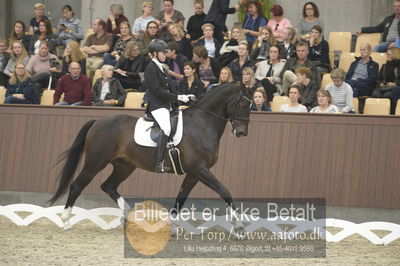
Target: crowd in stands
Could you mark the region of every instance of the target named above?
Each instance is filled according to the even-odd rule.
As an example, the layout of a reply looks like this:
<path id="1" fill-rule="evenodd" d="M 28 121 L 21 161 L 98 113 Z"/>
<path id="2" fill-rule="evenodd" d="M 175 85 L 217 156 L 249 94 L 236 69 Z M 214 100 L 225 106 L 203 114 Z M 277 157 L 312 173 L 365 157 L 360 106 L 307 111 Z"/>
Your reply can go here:
<path id="1" fill-rule="evenodd" d="M 330 48 L 324 37 L 324 24 L 317 5 L 312 2 L 305 3 L 299 14 L 302 18 L 298 25 L 293 25 L 280 5 L 274 5 L 270 10 L 270 19 L 266 18 L 258 1 L 250 1 L 247 5 L 247 12 L 242 23 L 236 23 L 229 31 L 224 24 L 227 15 L 238 11 L 238 5 L 227 8 L 221 16 L 217 1 L 213 1 L 207 15 L 202 0 L 194 0 L 193 14 L 184 14 L 176 9 L 173 0 L 163 0 L 163 9 L 157 14 L 153 14 L 153 3 L 145 1 L 141 6 L 142 16 L 132 19 L 125 17 L 123 5 L 116 3 L 111 5 L 109 18 L 96 18 L 92 23 L 90 33 L 85 35 L 81 20 L 75 16 L 73 8 L 67 4 L 61 8 L 62 17 L 54 28 L 45 14 L 45 6 L 40 3 L 34 5 L 34 16 L 30 21 L 29 29 L 22 20 L 15 21 L 9 40 L 0 38 L 0 85 L 7 89 L 5 104 L 39 104 L 43 89 L 54 89 L 54 105 L 70 105 L 123 106 L 128 91 L 144 92 L 151 82 L 145 80 L 143 73 L 150 60 L 148 46 L 153 39 L 161 39 L 167 42 L 169 47 L 165 69 L 173 81 L 173 85 L 180 94 L 194 94 L 198 98 L 225 83 L 240 83 L 254 92 L 252 111 L 271 111 L 270 104 L 275 96 L 288 95 L 288 103 L 280 107 L 281 112 L 353 113 L 355 109 L 352 102 L 353 97 L 391 98 L 391 110 L 393 114 L 400 95 L 400 48 L 395 45 L 400 42 L 400 0 L 393 1 L 393 13 L 376 26 L 362 28 L 355 34 L 382 32 L 382 42 L 374 48 L 368 43 L 361 44 L 358 51 L 361 57 L 356 57 L 348 69 L 342 69 L 329 60 Z M 387 53 L 387 62 L 381 66 L 371 58 L 371 52 Z M 330 73 L 331 82 L 325 87 L 321 88 L 322 75 Z M 94 81 L 96 70 L 101 73 Z M 188 20 L 186 29 L 184 25 L 187 16 Z M 219 18 L 213 21 L 211 17 Z"/>

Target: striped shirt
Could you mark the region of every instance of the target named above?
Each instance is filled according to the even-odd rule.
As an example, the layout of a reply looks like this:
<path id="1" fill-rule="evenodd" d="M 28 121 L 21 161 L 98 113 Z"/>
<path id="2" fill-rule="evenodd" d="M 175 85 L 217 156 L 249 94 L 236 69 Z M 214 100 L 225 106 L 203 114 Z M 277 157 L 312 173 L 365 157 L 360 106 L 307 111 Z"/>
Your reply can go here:
<path id="1" fill-rule="evenodd" d="M 352 87 L 348 84 L 344 82 L 342 84 L 340 87 L 336 87 L 333 83 L 328 84 L 325 89 L 330 92 L 330 93 L 332 97 L 332 104 L 337 106 L 341 111 L 346 113 L 352 111 L 354 111 L 353 104 L 352 105 L 353 92 Z"/>

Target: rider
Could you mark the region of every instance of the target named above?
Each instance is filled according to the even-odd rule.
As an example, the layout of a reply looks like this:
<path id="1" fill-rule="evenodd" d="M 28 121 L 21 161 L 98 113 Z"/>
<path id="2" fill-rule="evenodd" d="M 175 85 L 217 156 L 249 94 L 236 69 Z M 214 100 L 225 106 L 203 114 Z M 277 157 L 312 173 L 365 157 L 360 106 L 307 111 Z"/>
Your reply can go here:
<path id="1" fill-rule="evenodd" d="M 149 52 L 152 59 L 145 69 L 144 76 L 147 88 L 148 106 L 148 111 L 154 118 L 161 128 L 160 135 L 157 141 L 157 154 L 155 172 L 165 172 L 170 170 L 164 167 L 164 160 L 166 149 L 167 141 L 171 131 L 170 114 L 169 110 L 172 110 L 172 103 L 177 101 L 188 102 L 193 95 L 178 95 L 172 85 L 171 79 L 163 65 L 166 59 L 166 55 L 169 49 L 167 44 L 163 41 L 155 38 L 149 45 Z"/>

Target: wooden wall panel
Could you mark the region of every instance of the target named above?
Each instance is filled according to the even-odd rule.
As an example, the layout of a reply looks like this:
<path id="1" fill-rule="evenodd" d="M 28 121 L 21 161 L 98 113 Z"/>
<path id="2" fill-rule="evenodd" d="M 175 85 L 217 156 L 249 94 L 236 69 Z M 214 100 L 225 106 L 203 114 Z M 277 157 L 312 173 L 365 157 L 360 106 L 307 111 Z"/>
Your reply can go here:
<path id="1" fill-rule="evenodd" d="M 230 191 L 233 197 L 325 197 L 329 205 L 390 208 L 400 208 L 400 118 L 392 116 L 324 115 L 272 113 L 265 114 L 253 113 L 248 136 L 244 138 L 236 138 L 232 136 L 229 125 L 220 142 L 219 161 L 211 170 Z M 142 110 L 111 108 L 77 107 L 17 106 L 0 105 L 0 190 L 50 192 L 55 190 L 56 177 L 61 166 L 54 166 L 59 155 L 69 147 L 81 127 L 86 121 L 116 114 L 142 115 Z M 136 196 L 151 196 L 174 197 L 179 190 L 183 177 L 172 175 L 159 175 L 141 170 L 136 170 L 132 176 L 121 185 L 120 190 L 123 195 Z M 83 192 L 88 193 L 102 193 L 99 188 L 111 172 L 112 167 L 108 165 Z M 215 193 L 200 183 L 192 192 L 191 197 L 217 197 Z"/>

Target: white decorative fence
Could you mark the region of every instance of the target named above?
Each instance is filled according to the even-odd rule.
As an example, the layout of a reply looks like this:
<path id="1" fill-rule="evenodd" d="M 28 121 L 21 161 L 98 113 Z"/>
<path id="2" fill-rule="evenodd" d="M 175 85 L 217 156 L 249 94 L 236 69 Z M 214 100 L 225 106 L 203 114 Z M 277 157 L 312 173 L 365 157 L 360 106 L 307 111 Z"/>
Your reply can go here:
<path id="1" fill-rule="evenodd" d="M 330 218 L 318 220 L 301 227 L 302 232 L 306 231 L 315 226 L 314 222 L 317 224 L 325 223 L 325 227 L 341 228 L 340 232 L 333 234 L 326 230 L 325 234 L 327 242 L 339 242 L 348 237 L 357 234 L 367 239 L 374 244 L 388 244 L 400 238 L 400 225 L 386 222 L 369 222 L 357 224 L 352 222 Z M 65 226 L 59 215 L 63 212 L 64 206 L 57 206 L 44 208 L 39 206 L 28 204 L 11 204 L 13 205 L 0 206 L 0 216 L 5 216 L 14 223 L 19 226 L 27 226 L 39 219 L 46 218 L 61 228 Z M 112 229 L 117 227 L 121 224 L 122 210 L 117 208 L 99 208 L 87 210 L 79 207 L 74 207 L 71 214 L 73 215 L 69 221 L 72 226 L 84 220 L 89 220 L 104 230 Z M 274 223 L 269 222 L 268 228 L 264 226 L 268 230 L 280 231 L 279 224 L 288 224 L 288 222 L 278 221 Z M 196 229 L 191 224 L 180 221 L 177 224 L 196 234 Z M 390 232 L 381 238 L 373 232 L 373 230 L 380 230 Z M 227 227 L 227 224 L 216 223 L 215 224 L 205 223 L 200 226 L 206 226 L 210 228 L 216 225 Z M 28 212 L 32 214 L 22 219 L 16 212 Z M 249 225 L 244 229 L 249 232 L 261 228 Z M 116 217 L 109 222 L 107 222 L 100 216 L 113 216 Z M 296 227 L 296 231 L 300 231 L 298 227 Z"/>

